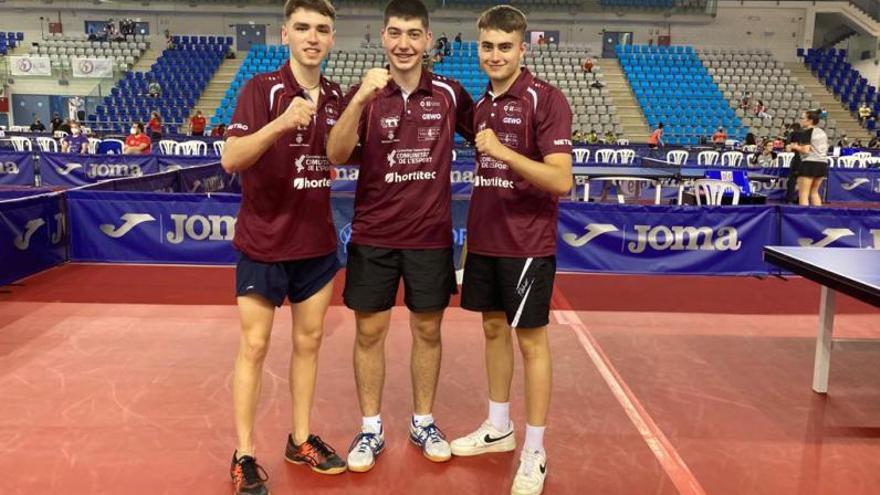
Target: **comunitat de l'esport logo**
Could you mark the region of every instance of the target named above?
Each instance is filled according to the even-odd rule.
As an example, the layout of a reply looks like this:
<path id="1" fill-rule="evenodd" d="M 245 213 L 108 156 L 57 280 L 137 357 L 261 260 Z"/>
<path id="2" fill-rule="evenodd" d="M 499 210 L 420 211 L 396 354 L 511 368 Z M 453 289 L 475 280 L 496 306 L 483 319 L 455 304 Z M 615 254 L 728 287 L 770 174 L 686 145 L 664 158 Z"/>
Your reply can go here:
<path id="1" fill-rule="evenodd" d="M 423 171 L 419 170 L 410 172 L 399 172 L 396 170 L 402 166 L 413 165 L 430 164 L 432 161 L 430 154 L 430 148 L 421 148 L 417 149 L 392 150 L 386 156 L 386 160 L 390 171 L 385 174 L 385 182 L 389 184 L 416 181 L 431 180 L 435 180 L 437 177 L 436 171 Z"/>
<path id="2" fill-rule="evenodd" d="M 165 241 L 174 244 L 180 244 L 187 240 L 192 241 L 232 241 L 235 231 L 236 217 L 231 215 L 205 215 L 169 214 L 170 222 L 162 222 L 171 228 L 164 233 Z M 126 213 L 120 216 L 121 224 L 101 224 L 98 229 L 105 235 L 114 239 L 120 239 L 144 225 L 158 221 L 154 216 L 148 213 Z"/>
<path id="3" fill-rule="evenodd" d="M 329 172 L 330 166 L 326 157 L 317 155 L 301 155 L 293 162 L 297 173 L 322 173 Z M 296 177 L 293 181 L 293 187 L 298 190 L 322 188 L 331 188 L 332 181 L 328 178 L 311 179 L 307 177 Z"/>

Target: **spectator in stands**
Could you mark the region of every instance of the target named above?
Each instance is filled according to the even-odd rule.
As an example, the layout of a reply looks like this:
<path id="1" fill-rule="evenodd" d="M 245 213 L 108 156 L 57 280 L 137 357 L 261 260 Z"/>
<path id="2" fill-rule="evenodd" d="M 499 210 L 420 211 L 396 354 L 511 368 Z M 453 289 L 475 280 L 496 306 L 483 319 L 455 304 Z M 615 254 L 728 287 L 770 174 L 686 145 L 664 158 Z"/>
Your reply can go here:
<path id="1" fill-rule="evenodd" d="M 58 130 L 64 132 L 68 134 L 70 134 L 71 130 L 71 121 L 69 118 L 65 118 L 67 119 L 64 119 Z"/>
<path id="2" fill-rule="evenodd" d="M 863 148 L 863 145 L 860 139 L 856 137 L 850 145 L 851 148 L 855 148 L 858 149 Z"/>
<path id="3" fill-rule="evenodd" d="M 612 145 L 616 143 L 617 139 L 617 138 L 614 132 L 609 130 L 605 133 L 604 138 L 604 143 L 607 144 Z"/>
<path id="4" fill-rule="evenodd" d="M 211 137 L 213 137 L 224 138 L 225 136 L 226 129 L 226 125 L 222 123 L 213 128 L 211 133 Z"/>
<path id="5" fill-rule="evenodd" d="M 39 118 L 35 118 L 33 123 L 31 124 L 30 129 L 31 132 L 45 132 L 46 128 Z"/>
<path id="6" fill-rule="evenodd" d="M 151 138 L 145 134 L 143 124 L 139 122 L 134 122 L 130 130 L 130 134 L 126 139 L 123 151 L 124 154 L 151 154 Z"/>
<path id="7" fill-rule="evenodd" d="M 546 43 L 546 41 L 543 34 L 541 34 L 538 39 L 537 41 L 537 45 L 545 45 Z"/>
<path id="8" fill-rule="evenodd" d="M 457 48 L 460 48 L 463 41 L 462 40 L 462 33 L 460 32 L 455 36 L 454 41 L 455 43 Z"/>
<path id="9" fill-rule="evenodd" d="M 871 149 L 880 149 L 880 136 L 879 138 L 876 134 L 869 142 L 867 147 Z"/>
<path id="10" fill-rule="evenodd" d="M 865 101 L 858 110 L 859 122 L 864 125 L 864 124 L 868 119 L 872 113 L 871 109 Z"/>
<path id="11" fill-rule="evenodd" d="M 740 108 L 744 109 L 748 109 L 750 106 L 751 97 L 751 93 L 750 91 L 746 91 L 743 95 L 740 102 Z"/>
<path id="12" fill-rule="evenodd" d="M 656 149 L 664 145 L 663 141 L 664 125 L 662 122 L 660 122 L 650 136 L 648 140 L 648 144 L 649 148 Z"/>
<path id="13" fill-rule="evenodd" d="M 442 32 L 440 37 L 438 38 L 437 43 L 438 48 L 440 49 L 444 56 L 449 56 L 451 53 L 451 47 L 447 36 L 445 32 Z"/>
<path id="14" fill-rule="evenodd" d="M 53 133 L 59 130 L 63 122 L 63 121 L 60 117 L 59 113 L 55 112 L 52 118 L 50 122 L 51 129 Z"/>
<path id="15" fill-rule="evenodd" d="M 719 146 L 724 146 L 727 140 L 727 135 L 725 129 L 722 127 L 718 127 L 714 134 L 713 134 L 711 138 L 714 145 Z"/>
<path id="16" fill-rule="evenodd" d="M 786 145 L 786 139 L 782 136 L 777 136 L 772 142 L 774 150 L 775 150 L 779 151 L 784 149 Z"/>
<path id="17" fill-rule="evenodd" d="M 591 73 L 594 65 L 592 58 L 588 56 L 584 60 L 582 64 L 582 68 L 584 72 Z"/>
<path id="18" fill-rule="evenodd" d="M 846 134 L 847 133 L 843 133 L 839 139 L 836 145 L 841 148 L 845 148 L 849 147 L 850 143 L 850 140 Z"/>
<path id="19" fill-rule="evenodd" d="M 773 149 L 772 143 L 768 142 L 764 146 L 761 153 L 749 155 L 748 166 L 754 168 L 769 167 L 773 166 L 774 161 L 777 156 Z"/>
<path id="20" fill-rule="evenodd" d="M 71 124 L 71 133 L 63 138 L 61 141 L 61 150 L 63 153 L 84 154 L 88 153 L 89 142 L 88 137 L 83 134 L 80 122 L 74 121 Z"/>
<path id="21" fill-rule="evenodd" d="M 746 135 L 744 143 L 744 146 L 753 146 L 751 145 L 757 146 L 758 144 L 757 139 L 754 133 L 750 132 L 746 134 Z"/>
<path id="22" fill-rule="evenodd" d="M 203 136 L 207 122 L 201 111 L 202 110 L 197 110 L 194 116 L 190 120 L 191 135 L 196 136 Z"/>
<path id="23" fill-rule="evenodd" d="M 148 96 L 155 98 L 161 96 L 162 89 L 160 84 L 156 79 L 152 79 L 148 86 Z"/>
<path id="24" fill-rule="evenodd" d="M 151 117 L 147 125 L 150 136 L 153 140 L 160 140 L 163 134 L 163 130 L 162 119 L 157 111 L 151 112 Z"/>
<path id="25" fill-rule="evenodd" d="M 828 173 L 827 153 L 828 149 L 828 139 L 826 133 L 821 128 L 817 127 L 820 121 L 821 113 L 817 110 L 809 110 L 801 114 L 801 125 L 803 130 L 799 135 L 798 143 L 790 145 L 791 149 L 801 155 L 801 164 L 797 184 L 800 206 L 822 206 L 822 201 L 819 191 L 821 185 Z"/>
<path id="26" fill-rule="evenodd" d="M 579 129 L 576 129 L 573 133 L 572 137 L 572 141 L 575 143 L 580 144 L 585 143 L 586 139 L 586 135 Z"/>
<path id="27" fill-rule="evenodd" d="M 599 141 L 599 137 L 595 130 L 591 129 L 589 133 L 586 137 L 586 140 L 587 144 L 597 144 Z"/>
<path id="28" fill-rule="evenodd" d="M 767 119 L 772 119 L 771 115 L 767 113 L 767 109 L 762 100 L 758 100 L 758 101 L 755 107 L 755 116 L 760 118 Z"/>
<path id="29" fill-rule="evenodd" d="M 174 49 L 174 45 L 173 38 L 170 32 L 167 28 L 164 32 L 166 49 L 170 50 Z"/>

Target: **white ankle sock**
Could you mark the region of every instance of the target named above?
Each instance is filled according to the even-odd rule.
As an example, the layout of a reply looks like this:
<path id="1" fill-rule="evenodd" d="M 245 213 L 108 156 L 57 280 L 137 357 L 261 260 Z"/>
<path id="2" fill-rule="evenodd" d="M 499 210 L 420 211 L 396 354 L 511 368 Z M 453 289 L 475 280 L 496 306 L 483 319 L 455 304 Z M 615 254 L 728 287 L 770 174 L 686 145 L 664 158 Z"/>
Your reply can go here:
<path id="1" fill-rule="evenodd" d="M 375 415 L 377 416 L 365 417 L 362 418 L 362 423 L 363 427 L 376 434 L 382 433 L 382 426 L 381 415 Z"/>
<path id="2" fill-rule="evenodd" d="M 544 452 L 543 436 L 544 437 L 545 426 L 534 426 L 526 424 L 526 434 L 524 446 L 524 449 L 530 451 L 537 451 Z"/>
<path id="3" fill-rule="evenodd" d="M 506 432 L 510 430 L 510 421 L 509 417 L 510 403 L 508 402 L 500 403 L 489 400 L 489 421 L 495 429 L 501 432 Z"/>
<path id="4" fill-rule="evenodd" d="M 432 414 L 422 415 L 413 414 L 412 421 L 414 425 L 425 426 L 429 425 L 434 423 L 434 419 Z"/>

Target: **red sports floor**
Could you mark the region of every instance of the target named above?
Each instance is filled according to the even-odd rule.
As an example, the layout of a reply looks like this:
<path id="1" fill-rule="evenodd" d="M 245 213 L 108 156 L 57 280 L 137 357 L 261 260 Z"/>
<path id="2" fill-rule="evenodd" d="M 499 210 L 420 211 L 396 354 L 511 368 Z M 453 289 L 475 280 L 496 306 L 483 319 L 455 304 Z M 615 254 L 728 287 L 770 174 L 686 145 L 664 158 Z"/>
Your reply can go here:
<path id="1" fill-rule="evenodd" d="M 835 347 L 829 396 L 816 395 L 810 390 L 819 288 L 802 279 L 559 275 L 550 337 L 554 358 L 554 393 L 547 439 L 550 472 L 545 494 L 865 495 L 878 493 L 880 482 L 880 343 L 845 343 Z M 0 494 L 229 494 L 227 470 L 234 443 L 231 413 L 231 369 L 239 335 L 230 268 L 66 265 L 31 278 L 0 292 Z M 272 493 L 457 494 L 504 494 L 516 467 L 515 454 L 498 454 L 433 465 L 407 443 L 407 418 L 411 411 L 408 373 L 409 335 L 405 309 L 396 307 L 388 344 L 389 365 L 383 414 L 388 448 L 372 473 L 325 477 L 283 462 L 289 407 L 286 375 L 289 352 L 289 312 L 279 310 L 266 372 L 258 426 L 257 454 L 270 476 Z M 484 419 L 486 394 L 479 315 L 451 308 L 444 323 L 444 363 L 434 417 L 451 438 L 467 432 Z M 351 362 L 354 321 L 337 296 L 327 318 L 313 422 L 315 432 L 344 452 L 359 424 Z M 880 311 L 841 296 L 835 336 L 880 339 Z M 520 431 L 524 423 L 521 368 L 518 361 L 512 414 Z"/>

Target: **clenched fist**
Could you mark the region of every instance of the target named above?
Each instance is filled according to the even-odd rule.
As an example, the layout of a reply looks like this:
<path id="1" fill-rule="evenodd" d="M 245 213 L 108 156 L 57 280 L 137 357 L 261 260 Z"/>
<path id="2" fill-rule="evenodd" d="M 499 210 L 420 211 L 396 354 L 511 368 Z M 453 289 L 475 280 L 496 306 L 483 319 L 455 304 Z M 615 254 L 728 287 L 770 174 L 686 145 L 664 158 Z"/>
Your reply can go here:
<path id="1" fill-rule="evenodd" d="M 391 78 L 389 71 L 383 68 L 374 68 L 369 70 L 365 73 L 358 91 L 354 96 L 354 100 L 363 105 L 368 104 L 377 96 L 378 92 L 386 87 Z"/>
<path id="2" fill-rule="evenodd" d="M 501 143 L 492 129 L 484 129 L 477 133 L 475 140 L 475 145 L 478 151 L 483 155 L 487 155 L 496 160 L 505 161 L 505 157 L 509 150 L 505 145 Z"/>
<path id="3" fill-rule="evenodd" d="M 285 112 L 280 118 L 287 129 L 306 129 L 310 124 L 312 118 L 316 111 L 316 106 L 313 102 L 308 101 L 301 97 L 295 97 Z"/>

